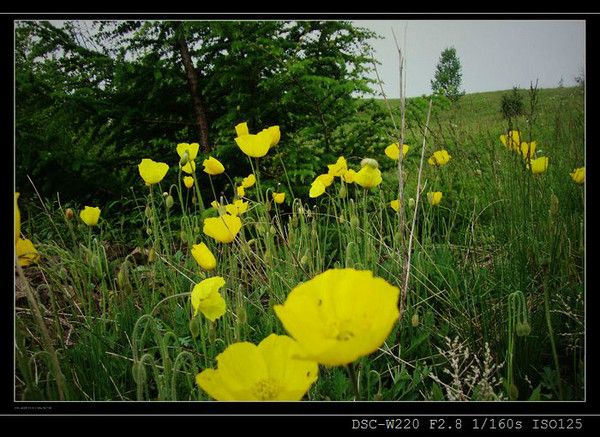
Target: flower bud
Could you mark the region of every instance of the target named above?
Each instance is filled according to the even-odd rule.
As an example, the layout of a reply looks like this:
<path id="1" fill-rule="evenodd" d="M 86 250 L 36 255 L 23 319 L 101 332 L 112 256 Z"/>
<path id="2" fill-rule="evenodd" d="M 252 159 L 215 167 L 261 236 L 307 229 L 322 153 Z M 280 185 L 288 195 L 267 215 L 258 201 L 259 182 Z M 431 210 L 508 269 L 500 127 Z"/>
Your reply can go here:
<path id="1" fill-rule="evenodd" d="M 166 208 L 169 209 L 173 206 L 174 202 L 173 196 L 172 195 L 168 195 L 165 200 Z"/>
<path id="2" fill-rule="evenodd" d="M 145 207 L 145 214 L 146 218 L 150 219 L 152 216 L 152 211 L 149 205 Z"/>
<path id="3" fill-rule="evenodd" d="M 184 166 L 188 163 L 189 159 L 189 155 L 187 149 L 182 156 L 180 160 L 179 165 L 183 167 Z"/>
<path id="4" fill-rule="evenodd" d="M 74 215 L 74 213 L 72 209 L 71 208 L 67 208 L 65 212 L 65 216 L 67 220 L 69 220 L 73 219 Z"/>
<path id="5" fill-rule="evenodd" d="M 300 264 L 303 266 L 305 266 L 308 262 L 308 257 L 305 253 L 305 256 L 304 254 L 300 260 Z"/>
<path id="6" fill-rule="evenodd" d="M 523 337 L 524 336 L 528 336 L 531 332 L 531 327 L 527 321 L 524 322 L 518 323 L 517 322 L 516 328 L 516 332 L 517 336 Z"/>
<path id="7" fill-rule="evenodd" d="M 416 328 L 417 327 L 418 327 L 420 322 L 418 313 L 414 313 L 411 319 L 411 325 Z"/>
<path id="8" fill-rule="evenodd" d="M 148 256 L 148 262 L 152 263 L 153 262 L 156 260 L 156 252 L 153 246 L 149 251 Z"/>
<path id="9" fill-rule="evenodd" d="M 146 231 L 147 235 L 152 235 L 152 233 L 153 233 L 151 228 L 147 227 L 149 228 L 146 228 Z"/>
<path id="10" fill-rule="evenodd" d="M 415 204 L 415 199 L 413 198 L 409 198 L 408 205 L 410 209 L 414 208 Z"/>
<path id="11" fill-rule="evenodd" d="M 361 162 L 361 167 L 363 167 L 368 166 L 376 169 L 379 167 L 378 163 L 375 159 L 369 158 L 364 158 Z"/>
<path id="12" fill-rule="evenodd" d="M 558 197 L 554 194 L 552 194 L 551 197 L 550 201 L 550 205 L 549 214 L 553 216 L 557 214 L 559 207 L 559 202 Z"/>
<path id="13" fill-rule="evenodd" d="M 351 227 L 354 228 L 358 228 L 360 224 L 360 222 L 357 216 L 356 215 L 352 215 L 350 221 Z"/>
<path id="14" fill-rule="evenodd" d="M 340 199 L 344 199 L 347 195 L 347 189 L 345 184 L 343 185 L 342 185 L 338 192 L 338 195 Z"/>

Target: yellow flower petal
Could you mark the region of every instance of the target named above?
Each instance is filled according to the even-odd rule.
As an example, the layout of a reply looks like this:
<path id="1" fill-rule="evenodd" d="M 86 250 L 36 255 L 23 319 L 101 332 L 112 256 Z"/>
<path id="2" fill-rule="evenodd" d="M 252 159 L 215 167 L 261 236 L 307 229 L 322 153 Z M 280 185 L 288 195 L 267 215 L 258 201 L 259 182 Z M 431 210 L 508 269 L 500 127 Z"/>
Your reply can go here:
<path id="1" fill-rule="evenodd" d="M 223 173 L 225 170 L 223 165 L 215 158 L 211 156 L 209 158 L 204 160 L 203 163 L 204 168 L 204 172 L 210 175 L 217 175 Z"/>
<path id="2" fill-rule="evenodd" d="M 386 156 L 393 160 L 398 160 L 400 151 L 399 147 L 399 143 L 394 143 L 386 147 L 385 151 Z M 403 147 L 403 155 L 404 157 L 408 153 L 409 147 L 408 145 L 404 144 Z"/>
<path id="3" fill-rule="evenodd" d="M 236 137 L 235 140 L 242 152 L 251 157 L 259 158 L 265 156 L 269 150 L 273 141 L 273 133 L 267 130 L 264 130 L 255 135 L 251 134 Z"/>
<path id="4" fill-rule="evenodd" d="M 239 137 L 240 136 L 247 135 L 249 134 L 249 130 L 247 124 L 247 122 L 242 122 L 235 126 L 236 135 Z"/>
<path id="5" fill-rule="evenodd" d="M 285 198 L 285 192 L 281 192 L 283 193 L 272 193 L 272 196 L 275 203 L 280 204 L 284 202 Z"/>
<path id="6" fill-rule="evenodd" d="M 431 205 L 434 206 L 438 205 L 441 201 L 442 197 L 442 192 L 428 192 L 427 195 L 428 200 Z"/>
<path id="7" fill-rule="evenodd" d="M 321 174 L 314 180 L 320 182 L 326 187 L 329 187 L 333 182 L 335 177 L 331 174 Z"/>
<path id="8" fill-rule="evenodd" d="M 204 280 L 194 286 L 191 295 L 191 302 L 194 309 L 194 317 L 200 311 L 209 320 L 214 321 L 225 313 L 226 309 L 226 305 L 225 301 L 219 292 L 219 289 L 225 285 L 225 279 L 219 276 L 215 276 Z"/>
<path id="9" fill-rule="evenodd" d="M 169 167 L 166 163 L 156 162 L 150 159 L 142 159 L 141 163 L 138 165 L 138 169 L 141 176 L 147 185 L 152 185 L 160 182 L 165 176 L 168 171 Z"/>
<path id="10" fill-rule="evenodd" d="M 195 172 L 196 166 L 195 162 L 191 160 L 187 162 L 188 163 L 181 167 L 182 171 L 188 174 L 192 174 Z"/>
<path id="11" fill-rule="evenodd" d="M 197 245 L 193 245 L 191 252 L 194 258 L 199 265 L 199 266 L 208 271 L 214 270 L 217 264 L 217 260 L 206 244 L 203 242 Z"/>
<path id="12" fill-rule="evenodd" d="M 80 217 L 84 223 L 88 226 L 93 226 L 97 225 L 101 211 L 100 208 L 96 207 L 85 206 L 83 210 L 80 213 Z"/>
<path id="13" fill-rule="evenodd" d="M 333 176 L 336 177 L 341 177 L 348 171 L 346 159 L 342 156 L 340 157 L 339 157 L 335 164 L 332 164 L 328 165 L 328 170 L 329 168 L 328 174 Z"/>
<path id="14" fill-rule="evenodd" d="M 342 179 L 347 183 L 354 183 L 357 173 L 356 171 L 352 169 L 349 169 L 343 174 Z"/>
<path id="15" fill-rule="evenodd" d="M 194 178 L 190 176 L 185 176 L 183 179 L 184 185 L 187 187 L 185 188 L 191 189 L 194 185 Z"/>
<path id="16" fill-rule="evenodd" d="M 309 197 L 314 198 L 318 197 L 324 193 L 326 188 L 324 184 L 318 180 L 315 180 L 311 185 L 311 187 L 309 193 Z"/>
<path id="17" fill-rule="evenodd" d="M 390 203 L 391 208 L 398 212 L 400 208 L 400 201 L 398 200 L 392 200 Z"/>
<path id="18" fill-rule="evenodd" d="M 442 166 L 447 164 L 451 158 L 451 157 L 446 150 L 441 150 L 433 153 L 433 155 L 428 159 L 428 163 L 431 165 L 436 166 Z"/>
<path id="19" fill-rule="evenodd" d="M 245 188 L 249 188 L 251 187 L 255 184 L 256 180 L 256 178 L 254 174 L 251 174 L 245 178 L 242 179 L 242 183 L 241 186 Z"/>
<path id="20" fill-rule="evenodd" d="M 20 266 L 25 267 L 38 262 L 40 257 L 39 253 L 33 244 L 29 239 L 24 239 L 18 238 L 16 245 L 16 250 L 18 261 Z"/>
<path id="21" fill-rule="evenodd" d="M 546 172 L 549 164 L 549 158 L 547 157 L 541 157 L 532 160 L 527 164 L 527 168 L 531 169 L 532 174 L 540 174 Z"/>
<path id="22" fill-rule="evenodd" d="M 234 216 L 238 216 L 247 211 L 249 204 L 249 203 L 240 199 L 238 199 L 232 203 L 225 206 L 225 211 L 229 214 Z"/>
<path id="23" fill-rule="evenodd" d="M 316 361 L 321 364 L 333 366 L 348 364 L 377 350 L 389 335 L 399 316 L 398 308 L 399 290 L 382 279 L 374 277 L 372 272 L 349 269 L 331 269 L 296 287 L 291 291 L 283 305 L 275 305 L 274 310 L 286 330 L 298 343 L 302 351 L 302 358 Z"/>
<path id="24" fill-rule="evenodd" d="M 181 159 L 186 151 L 188 152 L 188 158 L 190 161 L 194 161 L 197 156 L 199 149 L 199 144 L 197 143 L 192 143 L 190 144 L 186 143 L 179 143 L 177 146 L 177 153 Z"/>
<path id="25" fill-rule="evenodd" d="M 575 169 L 570 175 L 573 181 L 578 184 L 582 185 L 585 181 L 585 167 L 582 167 Z"/>
<path id="26" fill-rule="evenodd" d="M 361 170 L 356 174 L 354 182 L 364 188 L 369 189 L 378 186 L 382 181 L 381 171 L 377 168 L 373 167 L 369 165 L 366 165 L 361 168 Z"/>
<path id="27" fill-rule="evenodd" d="M 221 243 L 230 243 L 234 241 L 235 237 L 239 232 L 241 228 L 241 220 L 239 217 L 228 214 L 224 214 L 223 216 L 208 218 L 204 220 L 203 233 Z"/>

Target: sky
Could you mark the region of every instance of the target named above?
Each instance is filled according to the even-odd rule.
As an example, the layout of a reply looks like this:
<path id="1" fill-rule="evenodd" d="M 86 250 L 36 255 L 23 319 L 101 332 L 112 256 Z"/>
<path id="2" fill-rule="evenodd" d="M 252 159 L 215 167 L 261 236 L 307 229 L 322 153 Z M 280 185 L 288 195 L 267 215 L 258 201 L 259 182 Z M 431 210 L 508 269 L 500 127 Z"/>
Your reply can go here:
<path id="1" fill-rule="evenodd" d="M 462 87 L 467 93 L 510 89 L 514 86 L 527 88 L 538 79 L 538 88 L 557 87 L 562 77 L 564 86 L 575 85 L 575 77 L 583 75 L 585 66 L 585 21 L 581 20 L 407 20 L 403 21 L 379 20 L 353 20 L 356 25 L 373 30 L 384 38 L 369 41 L 374 49 L 376 58 L 382 64 L 377 67 L 387 98 L 399 98 L 398 57 L 392 33 L 392 28 L 401 46 L 405 45 L 406 70 L 406 97 L 412 97 L 431 93 L 431 81 L 442 50 L 447 47 L 454 46 L 462 66 Z"/>

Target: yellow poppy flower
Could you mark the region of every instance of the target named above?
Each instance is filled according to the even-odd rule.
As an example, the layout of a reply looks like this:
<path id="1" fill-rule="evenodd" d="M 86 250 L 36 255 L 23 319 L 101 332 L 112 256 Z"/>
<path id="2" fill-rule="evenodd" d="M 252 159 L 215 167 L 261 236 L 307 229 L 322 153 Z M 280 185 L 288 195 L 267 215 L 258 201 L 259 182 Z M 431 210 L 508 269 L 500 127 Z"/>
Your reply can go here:
<path id="1" fill-rule="evenodd" d="M 271 126 L 265 130 L 271 135 L 271 147 L 275 146 L 279 143 L 281 135 L 280 131 L 280 127 L 278 125 L 272 126 Z"/>
<path id="2" fill-rule="evenodd" d="M 318 379 L 318 366 L 315 362 L 294 358 L 301 351 L 296 341 L 289 337 L 271 334 L 257 345 L 247 342 L 240 342 L 232 344 L 217 356 L 217 369 L 205 369 L 196 376 L 196 381 L 200 388 L 213 398 L 220 401 L 297 401 L 301 400 L 310 387 Z"/>
<path id="3" fill-rule="evenodd" d="M 298 343 L 302 351 L 300 358 L 312 360 L 324 365 L 333 366 L 348 364 L 377 350 L 385 341 L 399 317 L 398 305 L 399 289 L 380 278 L 374 277 L 372 271 L 361 271 L 353 269 L 331 269 L 297 286 L 291 291 L 283 305 L 274 305 L 274 311 L 286 330 Z"/>
<path id="4" fill-rule="evenodd" d="M 203 229 L 203 233 L 221 243 L 230 243 L 234 241 L 235 237 L 239 232 L 242 225 L 239 217 L 228 214 L 224 214 L 223 216 L 208 218 L 204 220 Z"/>
<path id="5" fill-rule="evenodd" d="M 315 180 L 311 185 L 311 187 L 309 193 L 309 197 L 314 198 L 318 197 L 324 193 L 326 188 L 324 184 L 318 180 Z"/>
<path id="6" fill-rule="evenodd" d="M 188 161 L 192 161 L 196 159 L 199 149 L 199 143 L 193 143 L 189 144 L 187 143 L 179 143 L 176 148 L 178 154 L 181 159 L 187 151 L 188 155 Z"/>
<path id="7" fill-rule="evenodd" d="M 342 176 L 342 179 L 347 183 L 353 183 L 355 182 L 355 178 L 357 174 L 357 172 L 356 171 L 352 169 L 348 169 Z"/>
<path id="8" fill-rule="evenodd" d="M 217 264 L 217 260 L 206 244 L 202 242 L 201 244 L 193 245 L 191 251 L 192 255 L 201 268 L 205 270 L 210 271 L 215 269 Z"/>
<path id="9" fill-rule="evenodd" d="M 269 150 L 273 142 L 273 132 L 265 129 L 257 134 L 250 134 L 236 137 L 235 140 L 242 152 L 251 157 L 257 158 L 265 156 Z"/>
<path id="10" fill-rule="evenodd" d="M 284 202 L 285 198 L 285 192 L 279 193 L 274 193 L 276 192 L 272 193 L 272 196 L 275 203 L 280 204 Z"/>
<path id="11" fill-rule="evenodd" d="M 398 160 L 399 158 L 400 151 L 399 147 L 399 143 L 394 143 L 386 147 L 385 151 L 386 156 L 393 160 Z M 404 144 L 403 147 L 403 158 L 407 153 L 409 149 L 408 145 Z"/>
<path id="12" fill-rule="evenodd" d="M 585 167 L 582 167 L 575 169 L 570 175 L 573 181 L 578 184 L 583 184 L 585 181 Z"/>
<path id="13" fill-rule="evenodd" d="M 235 126 L 236 135 L 239 137 L 240 136 L 247 135 L 249 134 L 249 130 L 247 124 L 247 122 L 242 122 Z"/>
<path id="14" fill-rule="evenodd" d="M 195 161 L 190 160 L 185 165 L 181 167 L 181 170 L 188 174 L 190 174 L 194 173 L 196 169 L 196 165 Z"/>
<path id="15" fill-rule="evenodd" d="M 355 183 L 366 189 L 370 189 L 379 185 L 382 181 L 381 171 L 377 168 L 371 165 L 364 165 L 361 169 L 355 176 Z"/>
<path id="16" fill-rule="evenodd" d="M 239 185 L 241 186 L 237 186 L 236 189 L 237 195 L 240 197 L 244 197 L 245 195 L 245 190 L 243 186 L 244 185 Z"/>
<path id="17" fill-rule="evenodd" d="M 520 151 L 523 157 L 523 159 L 527 159 L 532 160 L 535 155 L 536 146 L 537 142 L 533 141 L 529 143 L 525 142 L 522 142 L 520 146 Z"/>
<path id="18" fill-rule="evenodd" d="M 244 201 L 240 199 L 239 199 L 237 200 L 236 200 L 232 203 L 225 206 L 225 209 L 227 213 L 231 215 L 238 216 L 247 211 L 249 204 L 249 203 Z"/>
<path id="19" fill-rule="evenodd" d="M 253 187 L 256 181 L 256 178 L 254 174 L 251 174 L 245 178 L 242 179 L 242 187 L 247 188 Z"/>
<path id="20" fill-rule="evenodd" d="M 329 168 L 328 174 L 333 176 L 336 177 L 341 177 L 348 171 L 346 159 L 342 156 L 340 157 L 339 157 L 335 164 L 329 164 L 328 166 L 328 170 Z"/>
<path id="21" fill-rule="evenodd" d="M 431 205 L 434 206 L 438 205 L 441 202 L 442 198 L 442 192 L 428 192 L 427 195 L 428 200 Z"/>
<path id="22" fill-rule="evenodd" d="M 15 245 L 20 237 L 20 224 L 21 220 L 20 211 L 18 204 L 18 200 L 20 193 L 16 192 L 15 193 L 14 197 L 15 201 Z"/>
<path id="23" fill-rule="evenodd" d="M 193 187 L 194 185 L 194 181 L 193 177 L 189 176 L 185 176 L 183 179 L 185 187 L 189 189 Z"/>
<path id="24" fill-rule="evenodd" d="M 166 163 L 156 162 L 151 159 L 142 159 L 141 163 L 138 165 L 138 169 L 141 176 L 145 182 L 147 186 L 155 184 L 160 182 L 165 176 L 168 171 L 169 167 Z"/>
<path id="25" fill-rule="evenodd" d="M 333 182 L 334 180 L 334 176 L 331 174 L 322 174 L 318 176 L 317 177 L 315 180 L 320 182 L 326 187 L 330 186 Z"/>
<path id="26" fill-rule="evenodd" d="M 203 163 L 204 168 L 204 172 L 210 175 L 217 175 L 223 173 L 225 170 L 223 165 L 215 158 L 211 156 L 209 158 L 204 160 Z"/>
<path id="27" fill-rule="evenodd" d="M 434 152 L 432 156 L 428 159 L 428 163 L 431 165 L 436 166 L 442 166 L 448 163 L 451 158 L 451 157 L 445 149 L 442 150 Z"/>
<path id="28" fill-rule="evenodd" d="M 225 314 L 226 310 L 226 303 L 225 301 L 219 292 L 219 289 L 225 285 L 225 279 L 219 276 L 215 276 L 204 280 L 194 286 L 191 295 L 191 301 L 194 311 L 194 316 L 196 316 L 199 311 L 208 319 L 213 322 Z"/>
<path id="29" fill-rule="evenodd" d="M 398 200 L 392 200 L 390 203 L 391 208 L 398 212 L 400 208 L 400 201 Z"/>
<path id="30" fill-rule="evenodd" d="M 520 132 L 517 130 L 512 130 L 508 132 L 508 136 L 506 135 L 500 135 L 500 140 L 508 149 L 513 150 L 519 151 L 521 143 Z"/>
<path id="31" fill-rule="evenodd" d="M 39 253 L 33 244 L 29 239 L 24 239 L 18 238 L 16 245 L 16 251 L 18 259 L 19 265 L 23 267 L 29 266 L 30 264 L 37 263 L 40 257 Z"/>
<path id="32" fill-rule="evenodd" d="M 80 217 L 84 223 L 88 226 L 93 226 L 97 225 L 101 211 L 100 208 L 96 207 L 85 206 L 83 210 L 80 213 Z"/>
<path id="33" fill-rule="evenodd" d="M 527 168 L 531 170 L 533 174 L 540 174 L 546 172 L 548 167 L 549 162 L 549 158 L 547 157 L 541 157 L 532 160 L 527 164 Z"/>

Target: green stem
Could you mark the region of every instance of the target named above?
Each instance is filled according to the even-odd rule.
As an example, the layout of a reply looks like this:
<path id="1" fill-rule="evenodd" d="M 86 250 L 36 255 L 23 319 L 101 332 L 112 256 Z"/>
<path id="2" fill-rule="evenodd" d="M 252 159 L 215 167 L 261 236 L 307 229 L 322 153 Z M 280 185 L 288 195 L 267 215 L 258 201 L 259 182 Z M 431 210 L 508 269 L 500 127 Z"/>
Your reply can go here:
<path id="1" fill-rule="evenodd" d="M 361 399 L 359 390 L 358 377 L 356 372 L 355 365 L 354 363 L 351 363 L 345 366 L 348 372 L 353 388 L 353 389 L 355 396 L 355 401 L 360 401 Z"/>
<path id="2" fill-rule="evenodd" d="M 561 379 L 559 362 L 556 347 L 552 325 L 551 320 L 550 308 L 549 301 L 549 293 L 547 285 L 547 281 L 545 279 L 544 284 L 544 299 L 545 315 L 548 331 L 550 338 L 551 345 L 554 363 L 558 379 L 558 384 L 559 394 L 560 400 L 564 399 Z"/>

